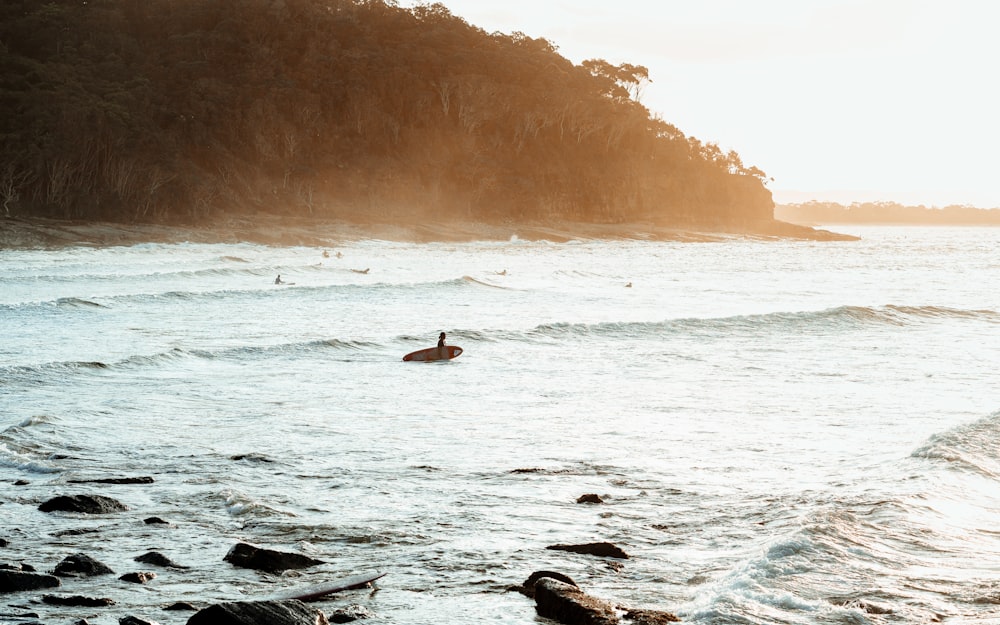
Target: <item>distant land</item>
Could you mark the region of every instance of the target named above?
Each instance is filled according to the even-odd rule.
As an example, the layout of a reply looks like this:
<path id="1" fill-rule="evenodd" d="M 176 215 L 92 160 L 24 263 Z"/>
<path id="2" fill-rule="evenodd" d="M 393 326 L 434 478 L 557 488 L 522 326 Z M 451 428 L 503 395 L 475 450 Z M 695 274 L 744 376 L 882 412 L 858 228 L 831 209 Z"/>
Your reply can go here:
<path id="1" fill-rule="evenodd" d="M 172 0 L 90 0 L 86 2 L 13 1 L 0 3 L 0 217 L 0 228 L 24 227 L 31 219 L 218 228 L 239 219 L 274 225 L 267 217 L 305 218 L 365 224 L 453 222 L 563 224 L 646 224 L 650 227 L 837 239 L 836 235 L 776 222 L 766 173 L 743 163 L 738 154 L 688 136 L 641 105 L 638 95 L 650 78 L 643 66 L 592 59 L 576 65 L 557 53 L 554 44 L 519 33 L 488 33 L 452 14 L 439 2 L 403 9 L 390 0 L 223 0 L 183 2 Z"/>
<path id="2" fill-rule="evenodd" d="M 779 204 L 774 208 L 774 218 L 802 225 L 871 224 L 926 225 L 1000 225 L 1000 209 L 991 208 L 987 209 L 964 205 L 953 205 L 941 207 L 913 206 L 884 201 L 878 202 L 857 202 L 847 205 L 832 202 L 811 201 L 800 203 Z"/>

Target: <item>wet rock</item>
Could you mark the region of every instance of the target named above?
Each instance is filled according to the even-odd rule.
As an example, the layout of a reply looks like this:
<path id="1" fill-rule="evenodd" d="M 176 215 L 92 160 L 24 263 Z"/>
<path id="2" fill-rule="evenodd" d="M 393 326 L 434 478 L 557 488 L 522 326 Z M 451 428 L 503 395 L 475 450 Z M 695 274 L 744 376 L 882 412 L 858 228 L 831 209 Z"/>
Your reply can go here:
<path id="1" fill-rule="evenodd" d="M 118 619 L 119 625 L 160 625 L 155 621 L 151 621 L 133 616 L 129 615 Z"/>
<path id="2" fill-rule="evenodd" d="M 133 559 L 137 562 L 169 568 L 185 569 L 189 567 L 178 564 L 174 562 L 167 557 L 160 553 L 155 551 L 150 551 Z"/>
<path id="3" fill-rule="evenodd" d="M 554 550 L 558 550 L 604 557 L 608 557 L 622 559 L 627 559 L 630 557 L 624 551 L 612 543 L 604 542 L 570 545 L 559 544 L 546 547 L 546 549 Z"/>
<path id="4" fill-rule="evenodd" d="M 223 559 L 235 566 L 275 573 L 290 569 L 300 569 L 324 563 L 321 561 L 299 554 L 284 552 L 261 548 L 245 543 L 236 543 Z"/>
<path id="5" fill-rule="evenodd" d="M 363 619 L 373 618 L 375 615 L 364 607 L 360 605 L 351 605 L 344 608 L 340 608 L 334 611 L 329 615 L 328 619 L 330 623 L 347 623 Z"/>
<path id="6" fill-rule="evenodd" d="M 43 603 L 53 605 L 68 606 L 91 607 L 107 607 L 115 604 L 114 600 L 107 598 L 88 597 L 79 595 L 66 596 L 51 595 L 47 594 L 42 597 Z"/>
<path id="7" fill-rule="evenodd" d="M 121 485 L 126 484 L 149 484 L 154 483 L 154 478 L 147 476 L 142 476 L 140 477 L 114 478 L 78 479 L 71 479 L 66 481 L 69 483 L 89 483 L 112 484 L 117 484 Z"/>
<path id="8" fill-rule="evenodd" d="M 9 543 L 6 539 L 0 538 L 0 548 L 8 547 Z"/>
<path id="9" fill-rule="evenodd" d="M 551 578 L 573 586 L 579 586 L 568 576 L 557 571 L 539 571 L 533 572 L 522 585 L 513 589 L 530 598 L 534 598 L 534 591 L 536 582 L 543 578 Z"/>
<path id="10" fill-rule="evenodd" d="M 93 533 L 97 533 L 101 530 L 98 528 L 78 528 L 76 529 L 62 530 L 54 532 L 51 535 L 55 537 L 74 536 Z"/>
<path id="11" fill-rule="evenodd" d="M 82 553 L 78 553 L 67 557 L 57 565 L 53 572 L 56 575 L 65 577 L 72 576 L 87 577 L 115 573 L 112 569 L 106 565 Z"/>
<path id="12" fill-rule="evenodd" d="M 119 580 L 138 584 L 143 584 L 156 578 L 157 574 L 150 572 L 133 572 L 122 575 L 118 578 Z"/>
<path id="13" fill-rule="evenodd" d="M 16 486 L 23 486 L 28 485 L 31 483 L 27 481 L 22 479 L 20 479 L 14 482 L 15 487 Z"/>
<path id="14" fill-rule="evenodd" d="M 187 625 L 257 625 L 265 623 L 269 625 L 328 625 L 329 621 L 323 612 L 309 607 L 301 601 L 282 601 L 234 602 L 215 604 L 196 613 L 187 621 Z"/>
<path id="15" fill-rule="evenodd" d="M 80 619 L 77 621 L 75 621 L 74 625 L 90 625 L 88 620 L 84 618 L 85 619 Z"/>
<path id="16" fill-rule="evenodd" d="M 666 623 L 680 622 L 680 618 L 673 614 L 665 611 L 641 609 L 626 609 L 623 619 L 626 623 L 633 625 L 663 625 Z"/>
<path id="17" fill-rule="evenodd" d="M 605 502 L 599 495 L 595 494 L 584 494 L 579 497 L 575 502 L 579 504 L 584 503 L 601 504 Z"/>
<path id="18" fill-rule="evenodd" d="M 160 524 L 165 525 L 169 525 L 168 522 L 159 517 L 154 516 L 144 519 L 144 523 L 148 525 Z"/>
<path id="19" fill-rule="evenodd" d="M 186 602 L 176 602 L 164 608 L 164 610 L 171 611 L 196 611 L 199 609 L 190 603 Z"/>
<path id="20" fill-rule="evenodd" d="M 551 578 L 546 577 L 538 580 L 535 585 L 536 611 L 540 616 L 556 620 L 567 625 L 615 625 L 620 622 L 614 606 L 606 601 L 587 595 L 577 587 Z"/>
<path id="21" fill-rule="evenodd" d="M 99 495 L 76 495 L 68 496 L 64 495 L 55 497 L 41 504 L 38 509 L 44 512 L 62 511 L 89 514 L 107 514 L 129 510 L 126 505 L 112 498 Z"/>
<path id="22" fill-rule="evenodd" d="M 842 605 L 847 608 L 852 608 L 859 609 L 869 614 L 882 615 L 891 614 L 893 613 L 892 609 L 873 603 L 863 599 L 853 599 L 843 603 Z"/>
<path id="23" fill-rule="evenodd" d="M 58 587 L 61 583 L 57 577 L 16 570 L 0 570 L 0 593 L 7 593 Z"/>

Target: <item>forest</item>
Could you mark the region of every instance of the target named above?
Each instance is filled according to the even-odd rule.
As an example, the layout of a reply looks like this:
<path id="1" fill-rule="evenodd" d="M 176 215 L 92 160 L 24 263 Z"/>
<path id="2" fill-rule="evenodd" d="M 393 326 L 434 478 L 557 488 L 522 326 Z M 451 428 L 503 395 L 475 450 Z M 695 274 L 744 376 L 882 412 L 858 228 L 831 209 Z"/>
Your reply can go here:
<path id="1" fill-rule="evenodd" d="M 774 212 L 776 218 L 799 224 L 844 224 L 848 223 L 873 224 L 952 225 L 1000 225 L 1000 210 L 981 208 L 965 205 L 951 205 L 943 207 L 911 206 L 888 201 L 868 202 L 857 202 L 847 205 L 831 202 L 810 201 L 805 203 L 783 204 L 776 206 Z"/>
<path id="2" fill-rule="evenodd" d="M 651 79 L 643 66 L 592 59 L 576 65 L 560 55 L 554 43 L 517 33 L 488 33 L 453 14 L 440 2 L 404 9 L 391 0 L 3 0 L 0 8 L 0 216 L 195 224 L 227 215 L 298 215 L 342 219 L 570 220 L 609 223 L 643 220 L 663 225 L 733 227 L 772 221 L 774 207 L 764 171 L 743 164 L 738 154 L 686 135 L 640 104 L 641 88 Z"/>

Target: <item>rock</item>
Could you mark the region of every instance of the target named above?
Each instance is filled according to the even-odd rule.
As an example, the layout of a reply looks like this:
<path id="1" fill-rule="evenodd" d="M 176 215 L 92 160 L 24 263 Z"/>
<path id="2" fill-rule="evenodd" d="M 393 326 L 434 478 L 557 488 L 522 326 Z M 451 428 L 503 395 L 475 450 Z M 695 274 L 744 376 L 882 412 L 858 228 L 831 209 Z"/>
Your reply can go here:
<path id="1" fill-rule="evenodd" d="M 114 478 L 80 479 L 72 479 L 66 481 L 69 483 L 89 483 L 112 484 L 147 484 L 154 483 L 154 478 L 147 476 L 140 477 Z"/>
<path id="2" fill-rule="evenodd" d="M 132 583 L 143 584 L 156 578 L 157 577 L 156 573 L 148 572 L 131 572 L 123 575 L 119 577 L 119 580 Z"/>
<path id="3" fill-rule="evenodd" d="M 80 619 L 77 621 L 75 621 L 74 625 L 90 625 L 88 620 L 84 618 L 85 619 Z"/>
<path id="4" fill-rule="evenodd" d="M 235 566 L 275 573 L 290 569 L 300 569 L 324 563 L 323 562 L 300 554 L 290 553 L 261 548 L 245 543 L 236 543 L 223 559 Z"/>
<path id="5" fill-rule="evenodd" d="M 119 618 L 119 625 L 160 625 L 155 621 L 151 621 L 143 619 L 138 618 L 130 615 L 125 617 Z"/>
<path id="6" fill-rule="evenodd" d="M 171 611 L 196 611 L 199 609 L 190 603 L 186 602 L 176 602 L 164 608 L 164 610 Z"/>
<path id="7" fill-rule="evenodd" d="M 137 562 L 170 568 L 185 569 L 190 567 L 177 564 L 159 552 L 152 551 L 139 556 L 133 559 Z"/>
<path id="8" fill-rule="evenodd" d="M 9 543 L 6 539 L 0 538 L 0 548 L 8 547 Z"/>
<path id="9" fill-rule="evenodd" d="M 124 511 L 130 509 L 126 505 L 112 498 L 99 495 L 79 495 L 67 496 L 54 497 L 40 505 L 38 509 L 44 512 L 62 511 L 89 514 L 105 514 Z"/>
<path id="10" fill-rule="evenodd" d="M 564 574 L 552 571 L 544 571 L 539 571 L 533 572 L 521 586 L 512 588 L 530 598 L 534 598 L 534 591 L 536 582 L 540 579 L 545 578 L 549 578 L 557 580 L 573 586 L 579 586 L 570 577 Z"/>
<path id="11" fill-rule="evenodd" d="M 603 557 L 607 557 L 623 559 L 628 559 L 629 557 L 623 550 L 611 543 L 605 542 L 592 543 L 573 545 L 565 545 L 561 544 L 549 546 L 545 549 L 566 551 Z"/>
<path id="12" fill-rule="evenodd" d="M 613 605 L 600 599 L 586 595 L 578 587 L 547 577 L 538 580 L 535 585 L 536 611 L 540 616 L 557 620 L 566 625 L 615 625 L 620 622 Z"/>
<path id="13" fill-rule="evenodd" d="M 144 519 L 144 523 L 148 525 L 159 524 L 165 525 L 169 525 L 168 522 L 159 517 L 154 516 Z"/>
<path id="14" fill-rule="evenodd" d="M 78 553 L 67 557 L 57 565 L 53 573 L 59 576 L 74 576 L 87 577 L 115 573 L 111 568 L 84 554 Z"/>
<path id="15" fill-rule="evenodd" d="M 360 605 L 352 605 L 344 608 L 340 608 L 332 612 L 328 618 L 329 622 L 334 623 L 345 623 L 352 622 L 356 620 L 373 618 L 375 615 L 364 607 Z"/>
<path id="16" fill-rule="evenodd" d="M 113 599 L 107 598 L 86 597 L 81 595 L 65 596 L 51 595 L 47 594 L 42 597 L 43 603 L 54 605 L 69 606 L 92 607 L 104 607 L 116 604 Z"/>
<path id="17" fill-rule="evenodd" d="M 641 609 L 626 609 L 623 619 L 632 625 L 662 625 L 666 623 L 681 622 L 680 618 L 673 614 L 665 611 Z"/>
<path id="18" fill-rule="evenodd" d="M 323 612 L 309 607 L 300 600 L 282 601 L 234 602 L 215 604 L 196 613 L 188 619 L 187 625 L 257 625 L 261 624 L 274 625 L 330 625 Z"/>
<path id="19" fill-rule="evenodd" d="M 6 593 L 57 587 L 61 585 L 60 581 L 57 577 L 21 571 L 11 570 L 0 570 L 0 593 Z"/>
<path id="20" fill-rule="evenodd" d="M 31 483 L 27 481 L 22 479 L 20 479 L 14 482 L 15 487 L 16 486 L 23 486 L 28 485 Z"/>
<path id="21" fill-rule="evenodd" d="M 600 504 L 604 503 L 603 499 L 599 495 L 595 494 L 584 494 L 579 497 L 576 501 L 576 503 L 587 503 Z"/>

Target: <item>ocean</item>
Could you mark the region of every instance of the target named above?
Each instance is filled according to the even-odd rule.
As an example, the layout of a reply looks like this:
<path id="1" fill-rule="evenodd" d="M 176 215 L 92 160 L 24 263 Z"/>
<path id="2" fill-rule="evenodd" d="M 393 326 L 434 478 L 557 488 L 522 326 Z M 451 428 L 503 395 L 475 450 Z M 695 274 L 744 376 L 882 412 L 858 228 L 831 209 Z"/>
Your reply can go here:
<path id="1" fill-rule="evenodd" d="M 858 242 L 738 239 L 709 242 L 520 240 L 435 243 L 353 240 L 326 248 L 192 243 L 0 251 L 0 539 L 0 563 L 27 563 L 44 573 L 73 553 L 87 553 L 117 574 L 71 580 L 46 593 L 113 598 L 110 608 L 71 608 L 39 603 L 43 590 L 1 595 L 0 621 L 113 624 L 128 614 L 165 624 L 184 624 L 191 613 L 163 611 L 164 605 L 259 599 L 369 570 L 387 572 L 374 589 L 344 592 L 314 605 L 326 611 L 360 604 L 380 623 L 543 623 L 530 599 L 509 590 L 540 569 L 563 572 L 589 594 L 624 606 L 668 610 L 690 624 L 1000 623 L 1000 228 L 842 226 L 829 228 L 862 237 Z M 277 575 L 233 567 L 222 558 L 239 541 L 319 558 L 325 564 Z M 100 516 L 39 512 L 41 502 L 63 494 L 102 494 L 127 504 L 129 511 Z M 451 362 L 403 363 L 403 354 L 434 345 L 441 331 L 465 352 Z M 612 542 L 631 556 L 621 561 L 546 549 L 552 544 Z M 162 569 L 133 561 L 153 549 L 190 569 Z M 150 476 L 152 484 L 81 484 L 81 480 Z M 130 571 L 156 571 L 157 578 L 141 586 L 116 579 Z M 575 503 L 592 492 L 604 503 Z M 146 525 L 156 515 L 168 525 Z"/>

